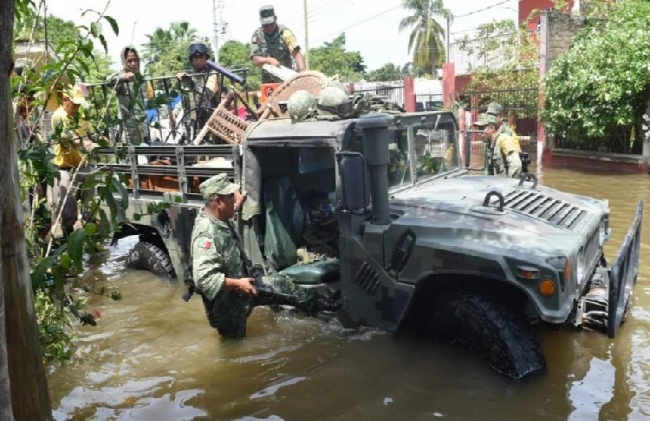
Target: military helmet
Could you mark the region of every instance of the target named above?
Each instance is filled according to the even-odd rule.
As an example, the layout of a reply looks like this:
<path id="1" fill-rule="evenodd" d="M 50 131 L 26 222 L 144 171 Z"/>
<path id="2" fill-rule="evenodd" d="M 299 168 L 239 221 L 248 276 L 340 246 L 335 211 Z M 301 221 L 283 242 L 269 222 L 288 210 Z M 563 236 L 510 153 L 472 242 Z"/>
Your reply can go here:
<path id="1" fill-rule="evenodd" d="M 353 108 L 353 103 L 346 92 L 346 91 L 338 87 L 330 86 L 322 90 L 317 105 L 319 115 L 335 115 L 344 118 L 348 117 L 352 114 Z"/>
<path id="2" fill-rule="evenodd" d="M 188 50 L 189 57 L 190 61 L 192 60 L 192 56 L 197 55 L 205 55 L 209 57 L 209 50 L 205 43 L 200 41 L 196 41 L 189 45 Z"/>
<path id="3" fill-rule="evenodd" d="M 287 106 L 288 111 L 293 124 L 304 120 L 310 117 L 316 110 L 318 100 L 306 90 L 298 90 L 290 96 Z"/>

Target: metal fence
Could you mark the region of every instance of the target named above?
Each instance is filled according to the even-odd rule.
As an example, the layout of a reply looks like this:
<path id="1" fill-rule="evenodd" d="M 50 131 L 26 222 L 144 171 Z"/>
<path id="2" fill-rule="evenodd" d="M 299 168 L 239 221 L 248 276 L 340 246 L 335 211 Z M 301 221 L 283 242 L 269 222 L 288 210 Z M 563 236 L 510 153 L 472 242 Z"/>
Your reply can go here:
<path id="1" fill-rule="evenodd" d="M 477 121 L 480 113 L 486 113 L 489 102 L 496 102 L 502 105 L 504 109 L 503 120 L 517 133 L 522 151 L 528 153 L 533 161 L 537 154 L 537 141 L 539 102 L 539 87 L 531 87 L 508 90 L 482 90 L 457 92 L 456 96 L 459 102 L 465 104 L 467 128 L 471 128 L 472 123 Z"/>
<path id="2" fill-rule="evenodd" d="M 382 97 L 390 101 L 394 102 L 400 106 L 404 107 L 405 103 L 404 92 L 404 85 L 403 81 L 394 81 L 392 82 L 370 82 L 355 84 L 355 94 L 361 94 L 368 93 Z"/>
<path id="3" fill-rule="evenodd" d="M 443 97 L 443 93 L 416 93 L 416 111 L 435 111 L 442 110 L 444 106 Z"/>

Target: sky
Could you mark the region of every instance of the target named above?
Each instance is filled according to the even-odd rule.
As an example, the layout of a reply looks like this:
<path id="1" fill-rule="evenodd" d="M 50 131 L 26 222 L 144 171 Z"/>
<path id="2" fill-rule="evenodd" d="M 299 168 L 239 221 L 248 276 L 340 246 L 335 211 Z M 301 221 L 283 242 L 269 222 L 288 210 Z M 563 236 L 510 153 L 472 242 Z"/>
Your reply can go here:
<path id="1" fill-rule="evenodd" d="M 400 6 L 403 0 L 303 0 L 307 2 L 308 18 L 309 47 L 313 48 L 331 40 L 342 32 L 346 32 L 346 49 L 361 52 L 368 70 L 376 69 L 389 62 L 401 65 L 411 61 L 407 46 L 409 31 L 398 32 L 399 22 L 409 13 Z M 201 35 L 213 39 L 213 0 L 156 0 L 48 0 L 48 13 L 82 24 L 88 24 L 93 14 L 81 17 L 82 10 L 91 9 L 101 11 L 108 5 L 106 14 L 115 18 L 120 26 L 120 36 L 114 36 L 107 22 L 102 25 L 115 66 L 119 65 L 119 49 L 128 44 L 142 45 L 147 39 L 145 34 L 151 33 L 158 27 L 168 28 L 171 22 L 187 20 Z M 223 4 L 222 18 L 227 24 L 227 33 L 219 38 L 220 46 L 227 40 L 250 42 L 253 33 L 259 25 L 259 8 L 266 4 L 274 4 L 279 23 L 289 27 L 296 35 L 304 50 L 305 32 L 303 2 L 296 0 L 214 0 Z M 481 24 L 497 19 L 516 19 L 518 0 L 473 0 L 453 1 L 447 0 L 445 5 L 457 17 L 451 25 L 451 39 L 464 35 Z M 506 3 L 463 17 L 459 16 L 501 3 Z"/>

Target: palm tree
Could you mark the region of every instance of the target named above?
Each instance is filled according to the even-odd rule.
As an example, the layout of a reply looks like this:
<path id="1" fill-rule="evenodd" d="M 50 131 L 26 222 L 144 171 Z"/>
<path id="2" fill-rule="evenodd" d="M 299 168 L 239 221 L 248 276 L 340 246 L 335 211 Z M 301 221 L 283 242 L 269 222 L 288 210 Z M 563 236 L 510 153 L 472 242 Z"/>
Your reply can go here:
<path id="1" fill-rule="evenodd" d="M 404 0 L 404 8 L 414 13 L 400 21 L 399 32 L 412 27 L 412 29 L 409 39 L 408 49 L 409 53 L 413 50 L 413 63 L 414 67 L 427 69 L 431 67 L 434 78 L 436 76 L 436 69 L 440 67 L 444 61 L 446 53 L 444 44 L 445 34 L 445 29 L 434 17 L 440 17 L 451 21 L 453 17 L 449 9 L 444 8 L 443 0 Z"/>
<path id="2" fill-rule="evenodd" d="M 181 41 L 186 41 L 193 40 L 196 36 L 197 31 L 189 26 L 189 22 L 185 21 L 177 22 L 171 23 L 170 32 L 176 40 Z"/>

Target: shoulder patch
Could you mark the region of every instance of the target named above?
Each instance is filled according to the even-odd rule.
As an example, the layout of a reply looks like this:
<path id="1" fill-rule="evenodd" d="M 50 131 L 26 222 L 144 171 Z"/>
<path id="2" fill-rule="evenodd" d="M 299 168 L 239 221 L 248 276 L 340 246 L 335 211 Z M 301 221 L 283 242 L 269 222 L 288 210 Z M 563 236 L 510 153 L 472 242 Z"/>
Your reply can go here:
<path id="1" fill-rule="evenodd" d="M 212 245 L 212 242 L 209 240 L 200 240 L 198 245 L 202 248 L 206 249 L 210 249 Z"/>
<path id="2" fill-rule="evenodd" d="M 259 39 L 256 33 L 254 35 L 253 33 L 252 41 L 251 39 L 252 44 L 258 44 Z"/>

